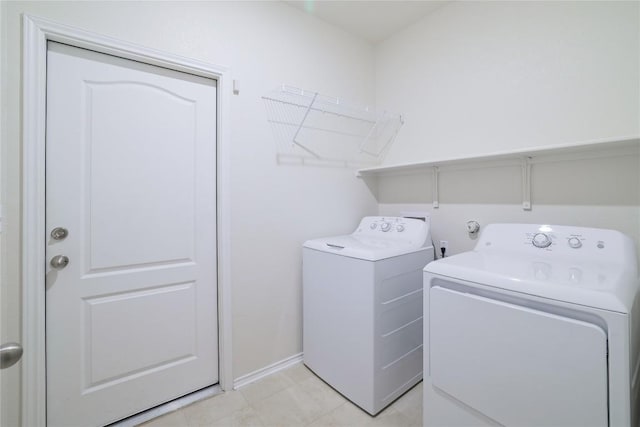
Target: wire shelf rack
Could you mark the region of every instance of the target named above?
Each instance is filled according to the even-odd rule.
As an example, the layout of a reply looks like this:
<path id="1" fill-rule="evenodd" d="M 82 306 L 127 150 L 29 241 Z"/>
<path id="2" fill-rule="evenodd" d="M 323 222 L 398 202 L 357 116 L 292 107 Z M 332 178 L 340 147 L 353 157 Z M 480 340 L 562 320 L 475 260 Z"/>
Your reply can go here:
<path id="1" fill-rule="evenodd" d="M 401 115 L 387 112 L 379 112 L 352 104 L 340 99 L 286 85 L 282 85 L 262 97 L 265 103 L 268 121 L 271 125 L 276 142 L 278 162 L 334 166 L 357 167 L 367 165 L 374 166 L 380 164 L 394 140 L 403 123 Z"/>

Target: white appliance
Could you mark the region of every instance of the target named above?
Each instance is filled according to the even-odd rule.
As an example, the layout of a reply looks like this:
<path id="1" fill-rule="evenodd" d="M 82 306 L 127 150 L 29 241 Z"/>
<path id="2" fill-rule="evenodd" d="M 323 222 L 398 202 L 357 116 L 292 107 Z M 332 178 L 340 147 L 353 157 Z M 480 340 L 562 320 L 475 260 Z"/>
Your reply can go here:
<path id="1" fill-rule="evenodd" d="M 638 275 L 635 249 L 631 239 L 617 231 L 579 227 L 517 224 L 494 224 L 485 228 L 474 250 L 430 263 L 424 270 L 424 299 L 425 315 L 424 340 L 425 344 L 424 421 L 425 426 L 481 426 L 498 424 L 509 426 L 637 426 L 640 315 Z"/>
<path id="2" fill-rule="evenodd" d="M 304 363 L 321 378 L 354 403 L 373 416 L 422 379 L 422 268 L 435 257 L 431 241 L 429 217 L 426 221 L 396 217 L 365 217 L 353 234 L 306 241 L 303 250 L 303 335 Z"/>

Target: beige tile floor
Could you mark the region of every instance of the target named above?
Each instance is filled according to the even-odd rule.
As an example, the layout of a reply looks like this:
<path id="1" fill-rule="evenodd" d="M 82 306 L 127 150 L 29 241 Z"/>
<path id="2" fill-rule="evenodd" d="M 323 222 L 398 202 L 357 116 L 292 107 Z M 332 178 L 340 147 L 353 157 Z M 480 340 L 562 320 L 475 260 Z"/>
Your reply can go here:
<path id="1" fill-rule="evenodd" d="M 375 417 L 372 417 L 348 401 L 316 376 L 301 363 L 277 373 L 237 390 L 214 396 L 145 423 L 143 427 L 180 427 L 217 426 L 242 427 L 246 426 L 283 427 L 287 426 L 302 427 L 410 427 L 422 425 L 422 382 L 417 385 Z"/>

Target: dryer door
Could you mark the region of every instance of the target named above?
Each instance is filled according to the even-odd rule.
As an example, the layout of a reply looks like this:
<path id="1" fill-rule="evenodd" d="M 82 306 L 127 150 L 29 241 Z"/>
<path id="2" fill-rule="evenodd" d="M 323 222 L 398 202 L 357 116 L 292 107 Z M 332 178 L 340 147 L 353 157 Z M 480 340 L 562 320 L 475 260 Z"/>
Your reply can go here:
<path id="1" fill-rule="evenodd" d="M 607 383 L 607 336 L 601 328 L 593 324 L 470 294 L 434 286 L 430 291 L 430 369 L 433 385 L 501 424 L 511 426 L 608 426 Z"/>

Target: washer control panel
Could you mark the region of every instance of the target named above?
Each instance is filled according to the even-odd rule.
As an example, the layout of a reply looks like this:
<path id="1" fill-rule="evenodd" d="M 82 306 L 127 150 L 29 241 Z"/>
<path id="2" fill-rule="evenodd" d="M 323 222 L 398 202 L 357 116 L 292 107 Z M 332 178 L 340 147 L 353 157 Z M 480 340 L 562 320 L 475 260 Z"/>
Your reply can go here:
<path id="1" fill-rule="evenodd" d="M 430 235 L 429 229 L 430 225 L 429 221 L 423 221 L 416 219 L 400 217 L 364 217 L 354 234 L 356 235 L 369 236 L 379 238 L 399 238 L 412 240 L 418 238 L 423 238 Z"/>

